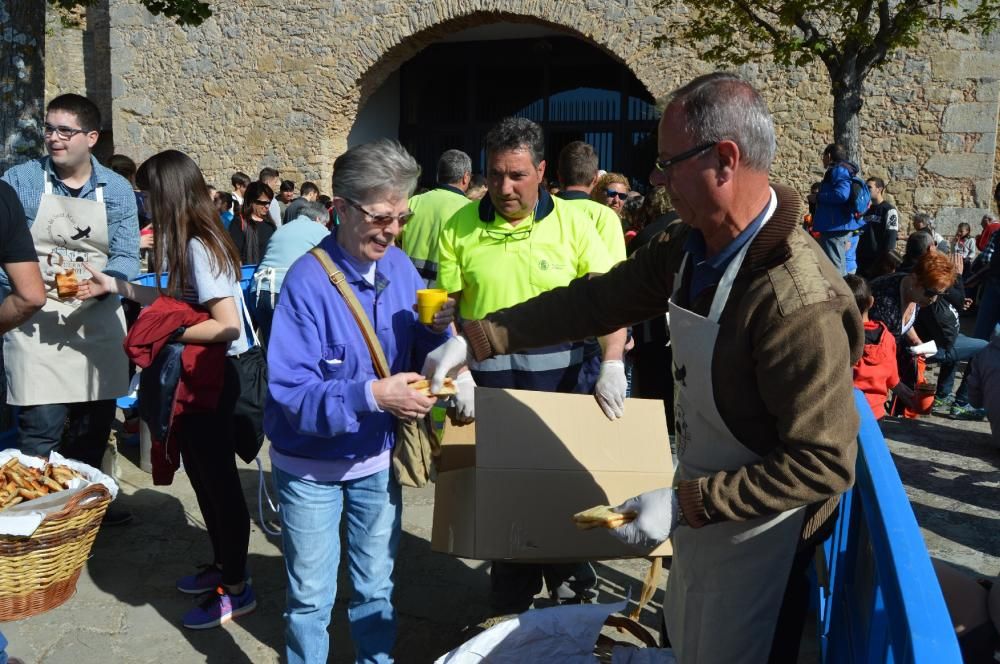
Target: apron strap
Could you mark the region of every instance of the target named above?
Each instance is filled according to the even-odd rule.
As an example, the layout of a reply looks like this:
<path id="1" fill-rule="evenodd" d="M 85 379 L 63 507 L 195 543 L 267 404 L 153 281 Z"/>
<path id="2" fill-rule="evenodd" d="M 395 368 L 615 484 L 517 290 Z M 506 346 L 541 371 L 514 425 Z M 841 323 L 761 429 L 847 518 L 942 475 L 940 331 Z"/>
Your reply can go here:
<path id="1" fill-rule="evenodd" d="M 44 189 L 43 190 L 45 195 L 53 195 L 53 187 L 51 179 L 47 171 L 45 173 Z M 104 184 L 99 183 L 95 188 L 95 194 L 96 202 L 100 203 L 104 203 L 104 196 L 103 192 Z"/>

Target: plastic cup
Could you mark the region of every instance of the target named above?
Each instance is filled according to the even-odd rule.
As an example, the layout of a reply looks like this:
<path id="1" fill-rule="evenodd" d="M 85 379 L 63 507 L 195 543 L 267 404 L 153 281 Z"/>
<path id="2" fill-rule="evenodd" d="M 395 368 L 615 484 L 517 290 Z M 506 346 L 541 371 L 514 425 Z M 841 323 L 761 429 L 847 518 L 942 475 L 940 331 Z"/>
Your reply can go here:
<path id="1" fill-rule="evenodd" d="M 447 291 L 443 289 L 421 289 L 417 291 L 417 300 L 418 318 L 421 323 L 428 325 L 433 324 L 434 315 L 443 307 L 447 300 Z"/>

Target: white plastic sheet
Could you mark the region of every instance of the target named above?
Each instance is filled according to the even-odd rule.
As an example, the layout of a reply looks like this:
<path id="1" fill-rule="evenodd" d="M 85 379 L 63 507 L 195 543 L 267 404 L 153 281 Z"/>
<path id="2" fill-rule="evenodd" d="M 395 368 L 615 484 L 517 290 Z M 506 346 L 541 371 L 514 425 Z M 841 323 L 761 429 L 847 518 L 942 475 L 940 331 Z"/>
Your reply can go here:
<path id="1" fill-rule="evenodd" d="M 47 462 L 68 467 L 82 474 L 83 478 L 73 480 L 68 489 L 18 504 L 0 511 L 0 535 L 29 536 L 35 531 L 46 516 L 61 511 L 72 497 L 92 484 L 103 484 L 110 492 L 112 500 L 117 496 L 118 486 L 112 478 L 86 464 L 66 458 L 56 452 L 52 452 Z M 41 469 L 45 467 L 46 461 L 37 457 L 25 455 L 14 449 L 0 450 L 0 466 L 14 456 L 24 465 Z"/>

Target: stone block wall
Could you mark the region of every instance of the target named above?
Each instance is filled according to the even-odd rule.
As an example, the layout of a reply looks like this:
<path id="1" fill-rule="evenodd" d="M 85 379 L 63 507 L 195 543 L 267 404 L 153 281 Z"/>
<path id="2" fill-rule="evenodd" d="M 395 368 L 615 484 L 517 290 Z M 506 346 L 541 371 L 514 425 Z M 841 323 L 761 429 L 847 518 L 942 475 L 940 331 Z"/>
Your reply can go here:
<path id="1" fill-rule="evenodd" d="M 697 74 L 712 69 L 681 43 L 655 48 L 652 41 L 672 23 L 685 20 L 682 5 L 659 7 L 657 0 L 292 0 L 277 4 L 259 0 L 233 0 L 213 4 L 214 16 L 198 28 L 181 29 L 162 17 L 152 17 L 137 0 L 105 0 L 110 22 L 110 98 L 116 150 L 139 160 L 167 147 L 185 150 L 200 163 L 209 181 L 223 187 L 236 168 L 252 175 L 264 165 L 275 166 L 293 180 L 312 179 L 328 190 L 333 160 L 347 147 L 347 137 L 360 107 L 391 73 L 422 48 L 462 29 L 494 22 L 539 23 L 593 43 L 628 65 L 656 99 Z M 1000 178 L 996 141 L 1000 88 L 1000 44 L 997 37 L 927 34 L 918 48 L 896 55 L 869 79 L 862 116 L 863 173 L 884 177 L 907 225 L 913 212 L 928 212 L 937 217 L 939 231 L 948 236 L 959 221 L 976 222 L 990 208 L 994 183 Z M 805 191 L 822 176 L 820 154 L 832 137 L 832 103 L 826 71 L 818 66 L 787 69 L 762 61 L 740 70 L 761 89 L 775 116 L 780 143 L 774 176 Z M 73 44 L 52 48 L 50 39 L 48 68 L 58 67 Z"/>

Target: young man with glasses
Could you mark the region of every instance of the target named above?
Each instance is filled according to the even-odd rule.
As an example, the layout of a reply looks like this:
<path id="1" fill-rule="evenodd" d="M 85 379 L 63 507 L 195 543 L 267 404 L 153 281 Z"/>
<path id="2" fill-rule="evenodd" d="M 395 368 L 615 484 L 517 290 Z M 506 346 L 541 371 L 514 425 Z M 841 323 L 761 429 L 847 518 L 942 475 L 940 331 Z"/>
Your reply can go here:
<path id="1" fill-rule="evenodd" d="M 18 406 L 19 448 L 23 453 L 45 456 L 53 449 L 99 469 L 116 411 L 115 400 L 128 392 L 128 360 L 121 350 L 126 330 L 119 298 L 111 297 L 83 303 L 55 288 L 55 275 L 72 271 L 79 282 L 89 276 L 83 263 L 95 265 L 106 274 L 129 281 L 137 276 L 139 268 L 139 234 L 135 194 L 128 180 L 99 164 L 90 152 L 98 141 L 101 119 L 97 106 L 84 96 L 66 94 L 55 97 L 47 107 L 43 134 L 48 155 L 11 168 L 2 178 L 13 187 L 22 203 L 48 291 L 42 313 L 7 333 L 4 350 L 9 404 Z M 108 525 L 127 522 L 132 516 L 126 510 L 110 508 L 104 521 Z M 5 296 L 10 289 L 7 275 L 0 272 L 0 290 Z"/>
<path id="2" fill-rule="evenodd" d="M 587 275 L 606 272 L 613 263 L 590 218 L 577 207 L 550 196 L 544 185 L 545 165 L 542 129 L 535 123 L 523 118 L 506 118 L 485 136 L 488 194 L 478 203 L 464 206 L 446 223 L 440 239 L 438 284 L 456 300 L 462 319 L 475 320 Z M 576 391 L 584 357 L 582 343 L 559 343 L 527 353 L 498 356 L 470 366 L 477 386 L 560 392 Z M 581 601 L 592 598 L 597 576 L 588 562 L 557 565 L 523 564 L 495 561 L 491 570 L 493 610 L 498 614 L 519 613 L 529 609 L 544 580 L 551 597 L 566 601 Z M 594 396 L 610 418 L 621 415 L 626 386 L 623 358 L 625 331 L 620 328 L 601 339 L 605 354 Z"/>

